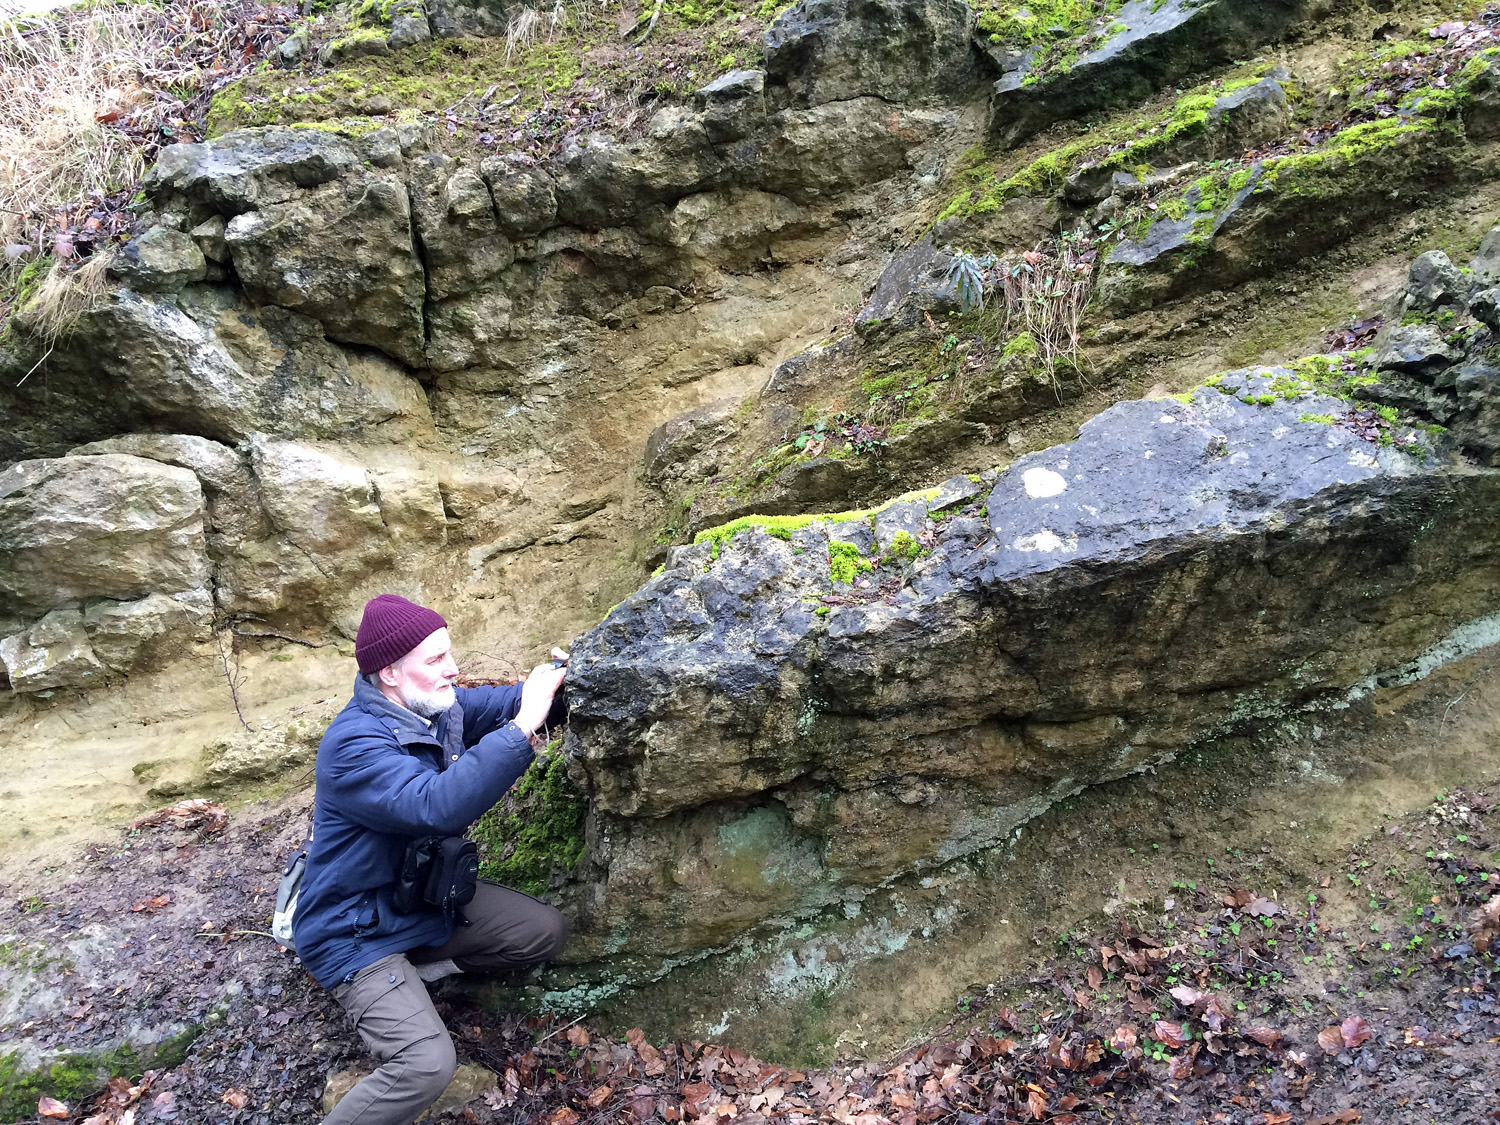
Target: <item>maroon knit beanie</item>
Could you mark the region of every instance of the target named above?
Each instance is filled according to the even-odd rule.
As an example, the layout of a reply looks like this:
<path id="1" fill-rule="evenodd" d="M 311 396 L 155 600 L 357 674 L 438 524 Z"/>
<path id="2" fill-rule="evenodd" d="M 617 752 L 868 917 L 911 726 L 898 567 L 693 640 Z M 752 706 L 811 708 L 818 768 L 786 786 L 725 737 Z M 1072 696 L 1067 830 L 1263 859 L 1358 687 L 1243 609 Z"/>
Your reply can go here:
<path id="1" fill-rule="evenodd" d="M 372 674 L 398 661 L 434 632 L 447 626 L 444 618 L 434 611 L 392 594 L 381 594 L 366 604 L 356 638 L 355 653 L 359 671 L 364 674 Z"/>

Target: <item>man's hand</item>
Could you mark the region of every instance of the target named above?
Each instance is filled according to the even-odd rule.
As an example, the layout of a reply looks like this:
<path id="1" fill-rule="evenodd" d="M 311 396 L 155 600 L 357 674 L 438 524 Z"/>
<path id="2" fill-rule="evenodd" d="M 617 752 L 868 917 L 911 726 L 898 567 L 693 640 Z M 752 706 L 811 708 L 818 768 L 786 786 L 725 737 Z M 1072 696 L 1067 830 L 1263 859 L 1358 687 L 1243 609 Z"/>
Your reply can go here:
<path id="1" fill-rule="evenodd" d="M 555 647 L 552 651 L 553 662 L 537 666 L 523 682 L 521 705 L 514 720 L 528 736 L 542 726 L 550 710 L 557 691 L 565 680 L 568 653 Z"/>

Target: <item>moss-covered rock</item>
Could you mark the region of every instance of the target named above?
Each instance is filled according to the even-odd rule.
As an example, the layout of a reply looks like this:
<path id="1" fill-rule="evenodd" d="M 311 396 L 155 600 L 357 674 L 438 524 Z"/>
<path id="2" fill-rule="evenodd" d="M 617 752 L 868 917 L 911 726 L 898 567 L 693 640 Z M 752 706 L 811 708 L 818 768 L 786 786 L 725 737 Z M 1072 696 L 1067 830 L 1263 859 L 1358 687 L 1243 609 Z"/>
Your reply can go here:
<path id="1" fill-rule="evenodd" d="M 1093 5 L 1056 5 L 1065 22 L 1046 26 L 1045 35 L 1058 25 L 1064 33 L 1043 48 L 1034 42 L 1018 55 L 999 49 L 997 60 L 1003 72 L 990 97 L 989 130 L 996 143 L 1009 148 L 1058 120 L 1141 101 L 1160 86 L 1199 70 L 1246 56 L 1246 44 L 1259 44 L 1279 34 L 1306 13 L 1303 0 L 1131 0 L 1106 4 L 1102 15 Z M 1017 38 L 1042 35 L 1042 21 L 1019 21 L 1013 12 L 1006 18 L 980 16 L 980 29 L 995 25 L 994 36 Z M 1050 6 L 1026 5 L 1041 15 Z"/>
<path id="2" fill-rule="evenodd" d="M 585 851 L 585 802 L 570 781 L 559 739 L 549 744 L 547 757 L 534 763 L 500 804 L 480 818 L 470 832 L 480 849 L 480 876 L 534 895 L 546 894 L 555 882 L 570 875 Z"/>

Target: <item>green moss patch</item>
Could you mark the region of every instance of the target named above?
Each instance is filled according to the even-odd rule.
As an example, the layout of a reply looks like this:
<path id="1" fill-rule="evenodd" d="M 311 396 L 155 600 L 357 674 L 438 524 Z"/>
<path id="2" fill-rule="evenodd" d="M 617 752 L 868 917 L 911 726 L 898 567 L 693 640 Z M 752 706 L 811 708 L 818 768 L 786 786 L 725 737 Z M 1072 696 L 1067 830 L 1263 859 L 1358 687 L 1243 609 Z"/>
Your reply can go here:
<path id="1" fill-rule="evenodd" d="M 693 539 L 694 544 L 708 543 L 712 545 L 711 557 L 717 558 L 723 546 L 741 531 L 756 528 L 776 538 L 790 540 L 794 532 L 816 523 L 829 523 L 834 524 L 869 520 L 880 508 L 871 508 L 835 513 L 822 513 L 782 516 L 748 515 L 718 526 L 702 530 Z"/>
<path id="2" fill-rule="evenodd" d="M 335 119 L 373 112 L 410 117 L 441 114 L 448 144 L 542 151 L 579 127 L 633 127 L 644 119 L 640 106 L 687 99 L 692 92 L 731 70 L 764 64 L 763 29 L 780 8 L 745 0 L 674 0 L 664 5 L 657 29 L 639 49 L 630 49 L 611 20 L 597 17 L 580 21 L 572 7 L 565 27 L 510 52 L 504 37 L 442 39 L 379 56 L 353 59 L 325 71 L 309 59 L 302 69 L 257 72 L 227 86 L 215 96 L 207 124 L 210 137 L 236 128 Z M 331 37 L 377 36 L 406 5 L 398 0 L 365 0 Z"/>
<path id="3" fill-rule="evenodd" d="M 549 744 L 551 752 L 544 760 L 535 761 L 508 795 L 475 823 L 470 835 L 480 848 L 480 876 L 534 895 L 543 895 L 551 886 L 554 874 L 569 871 L 581 860 L 585 847 L 584 830 L 585 802 L 569 782 L 559 739 Z"/>
<path id="4" fill-rule="evenodd" d="M 1260 81 L 1275 64 L 1263 63 L 1197 86 L 1160 111 L 1147 114 L 1135 109 L 1115 116 L 1110 122 L 1019 165 L 1007 159 L 988 163 L 970 157 L 959 176 L 968 185 L 949 201 L 938 218 L 962 217 L 997 212 L 1009 199 L 1056 191 L 1073 171 L 1086 166 L 1125 171 L 1148 171 L 1152 158 L 1178 139 L 1204 131 L 1209 112 L 1222 96 Z"/>

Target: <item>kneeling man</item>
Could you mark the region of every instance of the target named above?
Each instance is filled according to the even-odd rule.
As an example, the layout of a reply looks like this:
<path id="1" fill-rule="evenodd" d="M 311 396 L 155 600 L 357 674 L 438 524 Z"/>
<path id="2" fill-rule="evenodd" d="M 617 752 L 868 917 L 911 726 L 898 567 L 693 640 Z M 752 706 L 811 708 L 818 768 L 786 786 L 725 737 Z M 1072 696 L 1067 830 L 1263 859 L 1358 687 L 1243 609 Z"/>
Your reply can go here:
<path id="1" fill-rule="evenodd" d="M 356 641 L 357 676 L 352 699 L 327 730 L 318 750 L 316 799 L 307 863 L 292 925 L 299 957 L 317 980 L 332 991 L 381 1066 L 346 1095 L 324 1124 L 407 1125 L 444 1091 L 456 1067 L 454 1048 L 423 983 L 456 972 L 495 972 L 531 966 L 558 957 L 568 937 L 567 923 L 554 908 L 518 891 L 480 881 L 461 921 L 435 908 L 398 913 L 393 898 L 407 846 L 416 838 L 460 835 L 510 789 L 534 758 L 532 734 L 560 718 L 564 666 L 543 665 L 520 684 L 506 687 L 454 688 L 458 674 L 445 621 L 438 613 L 393 595 L 381 595 L 366 605 Z"/>

